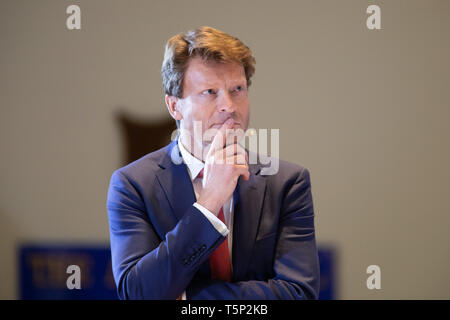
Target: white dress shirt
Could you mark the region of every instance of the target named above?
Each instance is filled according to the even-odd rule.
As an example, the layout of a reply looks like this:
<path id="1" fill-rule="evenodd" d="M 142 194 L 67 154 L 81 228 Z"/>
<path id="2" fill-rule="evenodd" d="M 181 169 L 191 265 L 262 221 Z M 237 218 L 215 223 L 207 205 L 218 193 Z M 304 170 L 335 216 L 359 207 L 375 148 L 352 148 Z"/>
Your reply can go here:
<path id="1" fill-rule="evenodd" d="M 230 259 L 230 263 L 232 256 L 232 232 L 234 211 L 233 200 L 233 195 L 225 202 L 223 208 L 224 216 L 225 220 L 225 224 L 214 214 L 200 204 L 196 202 L 193 205 L 200 211 L 201 211 L 216 229 L 220 233 L 224 236 L 228 236 L 228 244 Z M 198 175 L 204 167 L 204 163 L 187 151 L 179 139 L 178 140 L 178 145 L 182 158 L 188 169 L 188 172 L 192 181 L 195 195 L 197 200 L 202 189 L 202 182 Z M 186 292 L 183 292 L 182 296 L 182 300 L 186 300 Z"/>
<path id="2" fill-rule="evenodd" d="M 215 228 L 224 236 L 228 236 L 228 246 L 231 260 L 232 238 L 233 214 L 234 213 L 233 196 L 231 196 L 225 203 L 223 207 L 224 216 L 225 220 L 225 224 L 214 214 L 200 204 L 196 202 L 193 205 L 202 212 Z M 196 198 L 197 200 L 202 189 L 202 182 L 198 175 L 204 167 L 204 163 L 187 151 L 179 139 L 178 142 L 179 149 L 182 156 L 183 160 L 187 167 L 193 185 Z"/>

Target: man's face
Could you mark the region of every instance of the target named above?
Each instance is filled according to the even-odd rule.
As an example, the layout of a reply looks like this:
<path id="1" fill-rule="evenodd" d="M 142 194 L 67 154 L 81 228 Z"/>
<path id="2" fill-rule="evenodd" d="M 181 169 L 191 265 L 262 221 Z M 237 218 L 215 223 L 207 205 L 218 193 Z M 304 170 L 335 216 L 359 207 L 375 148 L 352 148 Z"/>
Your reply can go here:
<path id="1" fill-rule="evenodd" d="M 241 129 L 245 132 L 247 130 L 249 121 L 249 101 L 246 78 L 243 66 L 235 62 L 221 63 L 213 61 L 205 61 L 198 57 L 194 57 L 189 63 L 183 79 L 183 97 L 177 100 L 177 110 L 181 113 L 182 117 L 180 125 L 181 129 L 187 130 L 194 138 L 194 121 L 201 121 L 203 141 L 191 141 L 191 147 L 193 142 L 198 146 L 202 145 L 204 149 L 208 147 L 212 139 L 203 137 L 206 130 L 212 131 L 219 128 L 227 119 L 232 118 L 235 124 L 233 129 Z"/>

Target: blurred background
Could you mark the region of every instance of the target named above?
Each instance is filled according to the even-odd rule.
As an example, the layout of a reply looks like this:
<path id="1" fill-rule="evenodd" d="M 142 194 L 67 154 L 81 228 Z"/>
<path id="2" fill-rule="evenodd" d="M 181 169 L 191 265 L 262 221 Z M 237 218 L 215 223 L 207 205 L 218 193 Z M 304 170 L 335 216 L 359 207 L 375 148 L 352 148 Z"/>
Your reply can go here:
<path id="1" fill-rule="evenodd" d="M 252 49 L 257 62 L 250 92 L 252 128 L 280 128 L 280 158 L 302 165 L 310 170 L 316 218 L 316 237 L 322 253 L 323 298 L 346 299 L 450 299 L 450 123 L 450 1 L 363 1 L 284 1 L 149 1 L 1 0 L 0 5 L 0 240 L 0 299 L 78 297 L 65 287 L 67 264 L 79 264 L 82 270 L 82 286 L 87 298 L 114 298 L 114 286 L 111 282 L 106 197 L 111 173 L 141 152 L 167 142 L 173 125 L 164 104 L 160 72 L 165 43 L 172 35 L 204 25 L 215 27 L 239 38 Z M 81 7 L 81 30 L 68 30 L 66 8 L 73 3 Z M 368 30 L 366 8 L 373 3 L 381 8 L 381 30 Z M 378 265 L 381 271 L 381 289 L 367 289 L 368 265 Z"/>

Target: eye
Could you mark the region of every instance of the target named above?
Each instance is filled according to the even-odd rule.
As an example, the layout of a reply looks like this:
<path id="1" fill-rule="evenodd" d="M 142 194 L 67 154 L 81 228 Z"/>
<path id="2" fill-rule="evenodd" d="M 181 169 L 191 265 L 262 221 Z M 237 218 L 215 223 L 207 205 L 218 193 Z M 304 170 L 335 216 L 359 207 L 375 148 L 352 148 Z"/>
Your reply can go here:
<path id="1" fill-rule="evenodd" d="M 215 91 L 212 89 L 208 89 L 204 91 L 203 94 L 211 95 L 215 94 Z"/>
<path id="2" fill-rule="evenodd" d="M 235 90 L 239 92 L 242 91 L 244 91 L 244 87 L 242 85 L 238 85 Z"/>

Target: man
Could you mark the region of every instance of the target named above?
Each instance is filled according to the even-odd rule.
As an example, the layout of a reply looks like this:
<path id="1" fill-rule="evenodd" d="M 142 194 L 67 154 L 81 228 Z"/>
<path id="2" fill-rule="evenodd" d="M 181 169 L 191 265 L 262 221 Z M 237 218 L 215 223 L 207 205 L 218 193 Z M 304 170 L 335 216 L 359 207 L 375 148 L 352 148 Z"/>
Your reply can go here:
<path id="1" fill-rule="evenodd" d="M 308 169 L 280 160 L 278 173 L 271 175 L 262 175 L 262 164 L 249 163 L 249 153 L 229 133 L 234 129 L 246 130 L 249 122 L 249 103 L 248 90 L 254 70 L 255 61 L 249 48 L 238 39 L 211 27 L 202 27 L 194 31 L 172 37 L 167 43 L 162 69 L 162 75 L 166 104 L 171 115 L 176 120 L 181 133 L 172 143 L 114 172 L 111 179 L 107 203 L 110 228 L 113 271 L 120 299 L 318 299 L 319 271 L 314 225 L 314 213 Z"/>

